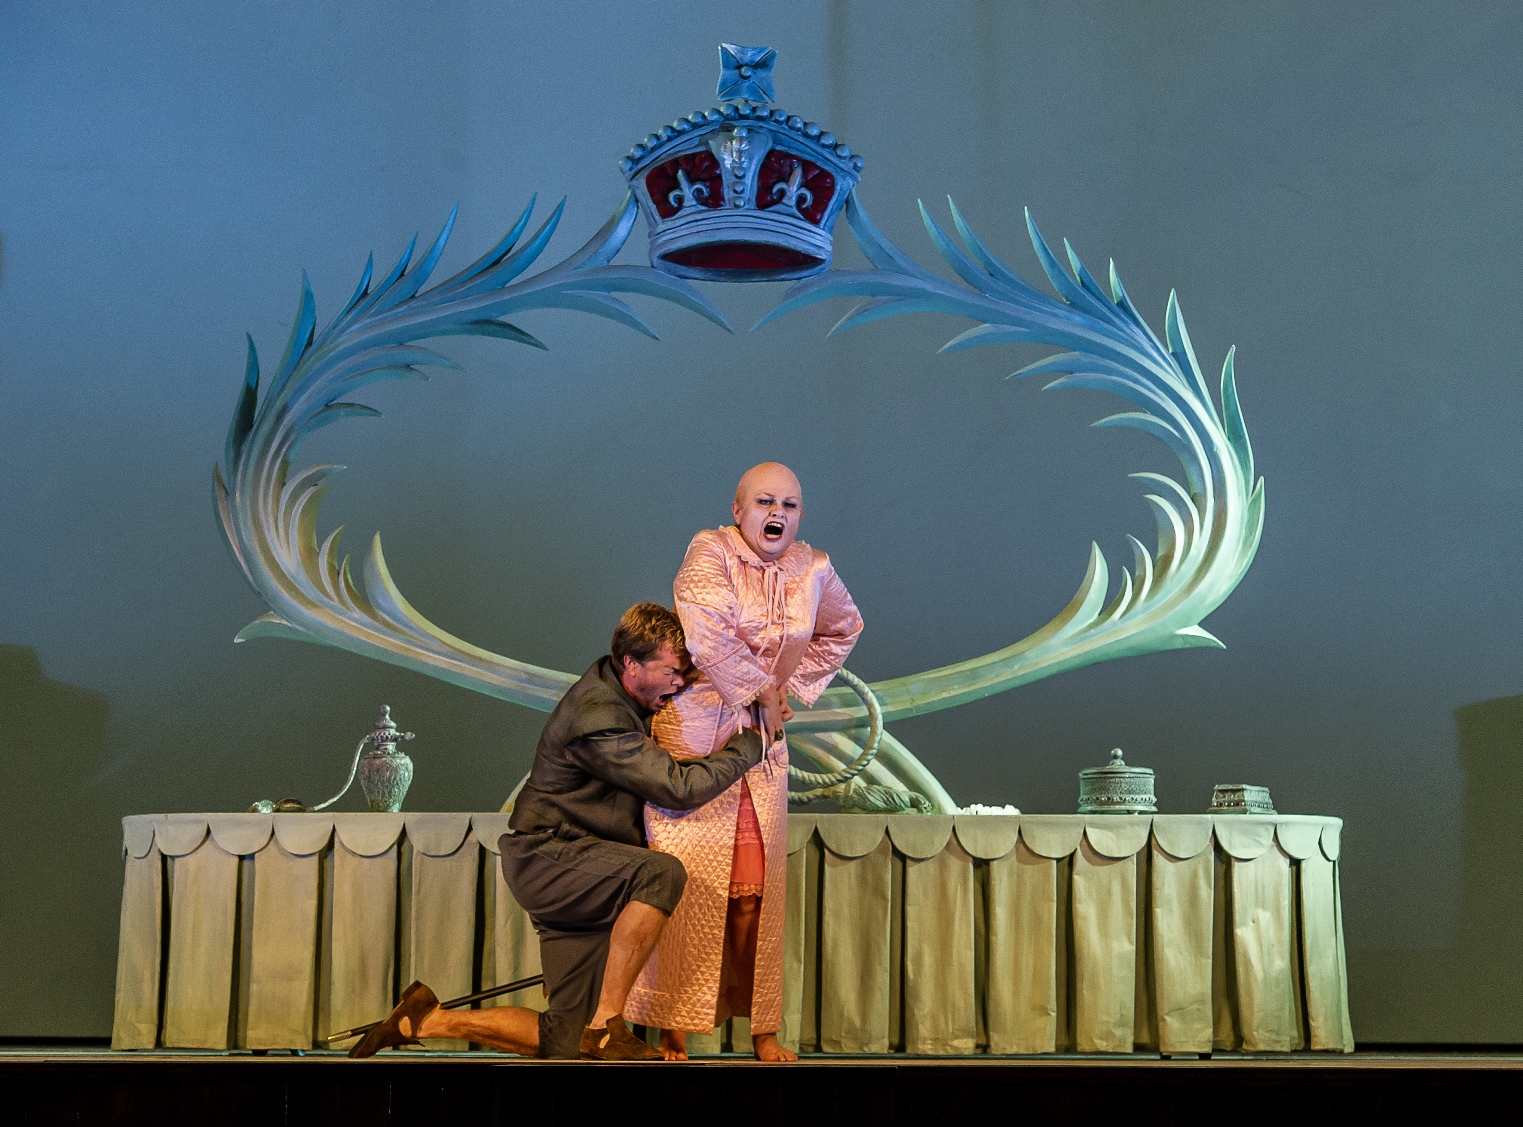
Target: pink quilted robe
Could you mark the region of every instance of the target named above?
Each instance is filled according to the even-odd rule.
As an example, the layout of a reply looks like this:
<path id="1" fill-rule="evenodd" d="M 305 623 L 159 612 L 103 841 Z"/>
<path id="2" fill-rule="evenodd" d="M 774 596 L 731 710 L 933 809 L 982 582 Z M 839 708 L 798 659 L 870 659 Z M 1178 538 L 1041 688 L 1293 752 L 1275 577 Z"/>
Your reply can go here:
<path id="1" fill-rule="evenodd" d="M 708 756 L 751 720 L 756 695 L 772 680 L 805 705 L 812 705 L 846 659 L 862 629 L 862 618 L 826 555 L 797 540 L 778 561 L 763 564 L 734 527 L 699 532 L 692 541 L 674 584 L 675 606 L 700 677 L 653 719 L 653 736 L 676 759 Z M 740 782 L 704 806 L 685 813 L 646 805 L 646 827 L 649 846 L 679 856 L 689 873 L 684 895 L 624 1007 L 627 1018 L 643 1024 L 699 1032 L 712 1030 L 721 971 L 722 949 L 741 788 Z M 759 928 L 751 1022 L 753 1033 L 776 1032 L 781 1027 L 787 820 L 787 751 L 785 741 L 746 776 L 764 840 L 766 870 Z"/>

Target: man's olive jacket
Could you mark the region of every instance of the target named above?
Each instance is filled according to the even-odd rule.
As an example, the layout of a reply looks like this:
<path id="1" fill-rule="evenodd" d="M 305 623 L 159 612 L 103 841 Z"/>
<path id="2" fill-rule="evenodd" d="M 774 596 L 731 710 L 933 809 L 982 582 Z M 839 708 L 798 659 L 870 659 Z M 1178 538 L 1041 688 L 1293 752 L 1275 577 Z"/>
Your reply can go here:
<path id="1" fill-rule="evenodd" d="M 515 832 L 553 831 L 565 826 L 602 839 L 637 846 L 646 845 L 643 812 L 646 801 L 668 809 L 691 809 L 706 803 L 733 785 L 762 755 L 761 736 L 747 728 L 706 758 L 676 761 L 650 737 L 650 713 L 622 687 L 611 655 L 600 658 L 561 699 L 543 727 L 531 773 L 516 799 L 509 827 Z"/>

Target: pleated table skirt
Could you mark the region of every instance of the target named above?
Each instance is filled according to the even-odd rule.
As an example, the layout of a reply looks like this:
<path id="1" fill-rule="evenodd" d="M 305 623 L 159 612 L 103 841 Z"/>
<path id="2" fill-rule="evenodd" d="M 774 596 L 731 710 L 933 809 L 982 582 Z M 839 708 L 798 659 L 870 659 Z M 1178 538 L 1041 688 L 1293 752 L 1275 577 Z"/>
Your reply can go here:
<path id="1" fill-rule="evenodd" d="M 1291 816 L 885 816 L 790 814 L 784 1041 L 809 1053 L 979 1054 L 1351 1050 L 1338 878 L 1339 819 Z M 402 985 L 420 978 L 446 998 L 539 972 L 533 927 L 505 886 L 494 852 L 506 814 L 221 814 L 132 816 L 124 819 L 125 862 L 113 1045 L 117 1048 L 323 1048 L 328 1033 L 384 1017 Z M 707 1037 L 689 1038 L 694 1053 L 749 1049 L 743 1018 Z M 537 988 L 500 1001 L 543 1008 Z"/>

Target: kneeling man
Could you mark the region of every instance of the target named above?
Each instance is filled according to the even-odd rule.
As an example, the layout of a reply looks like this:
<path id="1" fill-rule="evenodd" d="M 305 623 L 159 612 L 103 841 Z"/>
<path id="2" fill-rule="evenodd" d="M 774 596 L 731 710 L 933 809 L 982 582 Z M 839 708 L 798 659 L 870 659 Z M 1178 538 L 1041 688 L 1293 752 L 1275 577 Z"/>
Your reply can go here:
<path id="1" fill-rule="evenodd" d="M 672 611 L 651 602 L 627 610 L 614 633 L 610 655 L 600 658 L 561 699 L 542 731 L 531 772 L 515 803 L 509 832 L 499 840 L 505 881 L 536 927 L 550 1006 L 542 1015 L 520 1006 L 446 1012 L 427 985 L 412 983 L 391 1015 L 349 1053 L 357 1057 L 426 1037 L 466 1039 L 508 1052 L 545 1057 L 614 1060 L 661 1059 L 661 1053 L 630 1033 L 622 1014 L 627 995 L 682 894 L 687 872 L 675 856 L 645 848 L 644 804 L 691 810 L 723 793 L 762 759 L 762 737 L 746 728 L 706 758 L 676 761 L 649 737 L 651 716 L 683 689 L 690 665 L 679 620 Z"/>

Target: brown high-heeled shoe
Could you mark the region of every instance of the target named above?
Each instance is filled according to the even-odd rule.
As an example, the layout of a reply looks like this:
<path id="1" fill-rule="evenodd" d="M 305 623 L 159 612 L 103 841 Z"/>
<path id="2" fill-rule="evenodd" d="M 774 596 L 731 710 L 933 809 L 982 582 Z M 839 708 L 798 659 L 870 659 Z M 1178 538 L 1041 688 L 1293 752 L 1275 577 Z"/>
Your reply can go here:
<path id="1" fill-rule="evenodd" d="M 398 1003 L 386 1019 L 376 1026 L 357 1044 L 349 1050 L 348 1057 L 357 1059 L 371 1057 L 381 1049 L 422 1043 L 415 1037 L 402 1033 L 400 1024 L 404 1016 L 410 1020 L 410 1027 L 415 1033 L 424 1018 L 440 1005 L 435 993 L 421 982 L 415 981 L 404 990 Z"/>

